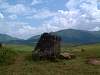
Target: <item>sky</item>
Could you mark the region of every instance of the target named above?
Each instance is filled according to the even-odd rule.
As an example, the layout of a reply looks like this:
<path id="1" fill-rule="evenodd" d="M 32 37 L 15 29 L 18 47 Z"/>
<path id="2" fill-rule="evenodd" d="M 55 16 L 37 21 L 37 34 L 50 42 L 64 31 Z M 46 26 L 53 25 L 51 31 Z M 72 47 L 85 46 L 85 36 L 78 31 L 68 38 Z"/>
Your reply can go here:
<path id="1" fill-rule="evenodd" d="M 61 30 L 66 29 L 77 29 L 84 30 L 95 31 L 99 31 L 100 29 L 100 0 L 0 0 L 0 33 L 5 34 L 11 35 L 11 36 L 23 39 L 31 38 L 29 37 L 33 36 L 38 35 L 44 32 L 52 32 Z"/>

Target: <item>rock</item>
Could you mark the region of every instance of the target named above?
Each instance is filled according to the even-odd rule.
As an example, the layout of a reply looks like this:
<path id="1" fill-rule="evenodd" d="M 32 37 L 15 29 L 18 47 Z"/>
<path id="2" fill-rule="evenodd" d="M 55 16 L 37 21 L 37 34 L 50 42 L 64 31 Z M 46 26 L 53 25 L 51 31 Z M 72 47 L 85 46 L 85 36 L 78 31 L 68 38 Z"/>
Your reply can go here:
<path id="1" fill-rule="evenodd" d="M 100 65 L 100 60 L 95 58 L 89 58 L 86 62 L 89 64 L 96 65 Z"/>
<path id="2" fill-rule="evenodd" d="M 61 50 L 60 46 L 61 38 L 59 36 L 51 34 L 52 33 L 45 33 L 41 35 L 40 39 L 37 44 L 33 52 L 33 57 L 35 54 L 37 58 L 38 56 L 40 59 L 43 58 L 49 59 L 53 59 L 57 58 L 60 54 L 60 50 Z"/>
<path id="3" fill-rule="evenodd" d="M 70 53 L 61 53 L 60 56 L 61 59 L 70 59 L 75 58 L 75 55 Z"/>

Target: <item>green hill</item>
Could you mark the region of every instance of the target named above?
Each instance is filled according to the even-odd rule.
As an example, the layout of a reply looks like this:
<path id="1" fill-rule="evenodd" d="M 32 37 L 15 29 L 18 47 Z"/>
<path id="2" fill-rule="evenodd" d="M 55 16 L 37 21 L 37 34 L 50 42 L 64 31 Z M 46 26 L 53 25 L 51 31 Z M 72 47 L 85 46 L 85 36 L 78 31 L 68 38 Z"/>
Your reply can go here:
<path id="1" fill-rule="evenodd" d="M 64 30 L 63 30 L 55 32 L 51 32 L 51 34 L 54 34 L 60 36 L 62 39 L 62 43 L 66 43 L 65 44 L 67 43 L 70 44 L 74 44 L 72 43 L 77 44 L 85 44 L 96 43 L 100 43 L 100 31 L 88 31 L 80 30 L 70 29 L 66 29 Z M 7 43 L 9 43 L 13 44 L 11 43 L 20 44 L 27 44 L 32 45 L 36 43 L 37 43 L 38 39 L 39 41 L 40 35 L 34 36 L 26 40 L 20 39 L 15 38 L 8 35 L 2 34 L 0 34 L 0 42 Z"/>
<path id="2" fill-rule="evenodd" d="M 64 30 L 53 33 L 56 34 L 60 36 L 61 36 L 62 40 L 62 42 L 67 43 L 83 43 L 81 44 L 86 43 L 95 43 L 100 42 L 100 37 L 99 32 L 86 31 L 80 30 L 66 29 L 68 30 Z M 98 33 L 98 34 L 97 35 L 97 33 Z"/>
<path id="3" fill-rule="evenodd" d="M 55 34 L 59 36 L 62 38 L 62 41 L 63 43 L 80 43 L 80 44 L 97 43 L 100 42 L 100 31 L 84 31 L 85 30 L 65 29 L 65 30 L 61 30 L 62 31 L 52 32 L 52 34 Z M 34 36 L 29 39 L 27 41 L 30 41 L 30 44 L 31 42 L 37 42 L 38 39 L 39 38 L 39 35 L 38 36 Z M 30 40 L 31 40 L 31 41 Z"/>
<path id="4" fill-rule="evenodd" d="M 6 43 L 11 41 L 18 40 L 18 39 L 5 34 L 0 34 L 0 42 L 2 43 Z"/>

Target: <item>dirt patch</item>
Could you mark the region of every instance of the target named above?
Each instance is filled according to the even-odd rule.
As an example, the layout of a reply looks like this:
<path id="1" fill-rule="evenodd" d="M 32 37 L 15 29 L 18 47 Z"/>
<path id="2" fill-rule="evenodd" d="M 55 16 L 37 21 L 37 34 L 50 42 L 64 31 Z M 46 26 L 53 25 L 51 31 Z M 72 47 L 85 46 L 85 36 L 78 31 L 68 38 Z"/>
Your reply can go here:
<path id="1" fill-rule="evenodd" d="M 100 65 L 100 58 L 88 58 L 88 60 L 86 62 L 89 64 L 96 65 Z"/>

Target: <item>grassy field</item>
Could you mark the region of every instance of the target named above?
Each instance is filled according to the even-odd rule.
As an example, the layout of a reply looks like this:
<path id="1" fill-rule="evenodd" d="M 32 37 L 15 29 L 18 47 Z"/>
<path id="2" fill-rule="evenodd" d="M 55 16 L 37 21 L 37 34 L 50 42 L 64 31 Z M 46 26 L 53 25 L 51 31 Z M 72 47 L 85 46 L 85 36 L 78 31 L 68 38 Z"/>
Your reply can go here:
<path id="1" fill-rule="evenodd" d="M 3 50 L 0 48 L 0 59 L 6 59 L 8 60 L 3 60 L 2 62 L 0 61 L 1 65 L 0 63 L 0 75 L 100 75 L 100 65 L 94 65 L 88 64 L 85 62 L 87 57 L 93 56 L 100 57 L 100 44 L 95 44 L 91 45 L 87 45 L 72 47 L 66 46 L 62 47 L 62 52 L 70 52 L 75 54 L 76 56 L 76 58 L 75 59 L 67 60 L 59 60 L 58 62 L 44 61 L 33 61 L 32 58 L 32 51 L 34 48 L 35 47 L 24 45 L 6 45 Z M 5 57 L 1 55 L 3 53 L 7 54 L 5 56 Z M 82 49 L 86 50 L 83 52 L 81 52 L 81 48 Z M 10 63 L 7 61 L 11 61 Z M 7 63 L 4 63 L 5 62 Z"/>

